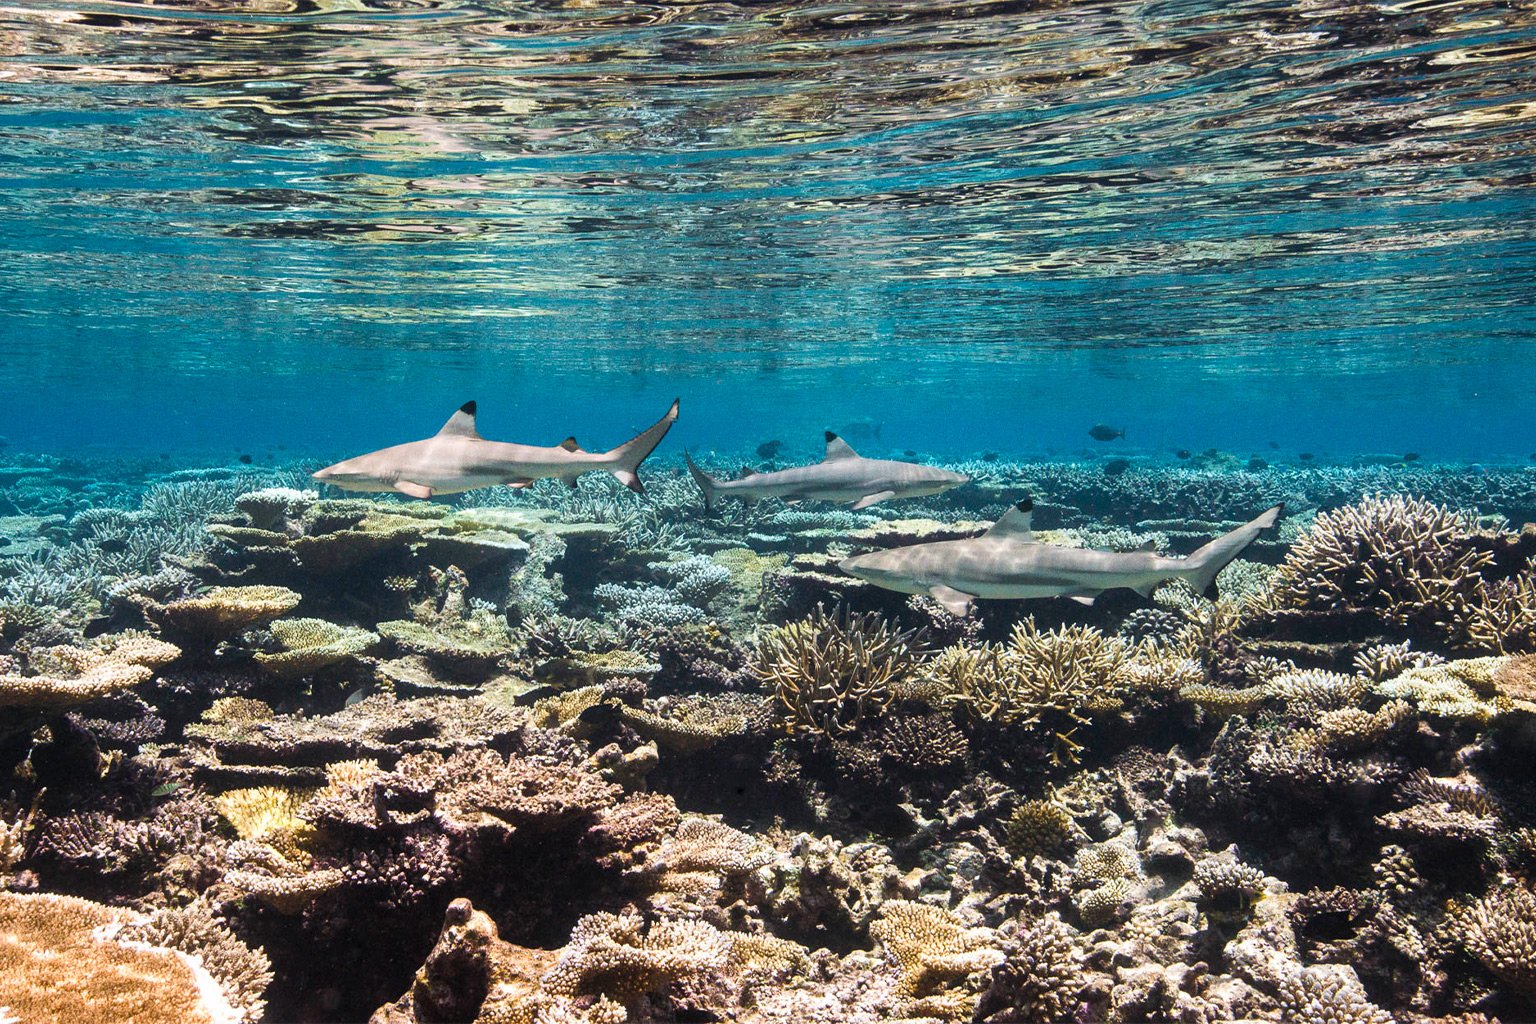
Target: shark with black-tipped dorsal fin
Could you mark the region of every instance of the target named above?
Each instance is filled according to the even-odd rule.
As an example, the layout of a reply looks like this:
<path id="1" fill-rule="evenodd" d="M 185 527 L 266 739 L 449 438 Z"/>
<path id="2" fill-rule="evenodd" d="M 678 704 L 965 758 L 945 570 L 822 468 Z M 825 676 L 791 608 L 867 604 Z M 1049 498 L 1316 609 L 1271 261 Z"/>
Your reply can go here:
<path id="1" fill-rule="evenodd" d="M 704 495 L 706 510 L 712 510 L 719 497 L 732 497 L 750 501 L 773 497 L 792 503 L 804 500 L 848 502 L 857 510 L 888 499 L 937 494 L 968 482 L 970 477 L 949 470 L 908 462 L 863 458 L 832 431 L 825 432 L 825 459 L 814 465 L 760 473 L 745 468 L 740 479 L 725 481 L 711 476 L 698 467 L 685 451 L 688 469 Z"/>
<path id="2" fill-rule="evenodd" d="M 604 452 L 584 452 L 572 436 L 553 448 L 484 440 L 476 430 L 476 402 L 466 402 L 433 437 L 389 447 L 340 462 L 312 474 L 314 479 L 349 491 L 395 492 L 422 499 L 496 485 L 524 487 L 539 479 L 558 478 L 574 487 L 578 476 L 591 471 L 607 471 L 637 494 L 644 490 L 638 474 L 639 466 L 665 436 L 678 415 L 679 403 L 675 399 L 666 414 L 655 424 L 626 443 Z"/>
<path id="3" fill-rule="evenodd" d="M 1124 553 L 1072 548 L 1037 542 L 1032 531 L 1033 502 L 1027 499 L 1011 509 L 984 534 L 974 538 L 923 543 L 853 556 L 839 563 L 843 571 L 885 589 L 914 594 L 929 594 L 954 615 L 968 615 L 976 598 L 1013 599 L 1067 597 L 1089 606 L 1104 591 L 1125 587 L 1148 596 L 1159 583 L 1176 578 L 1187 579 L 1198 592 L 1212 594 L 1216 575 L 1264 531 L 1276 524 L 1285 506 L 1274 506 L 1250 522 L 1202 546 L 1186 558 L 1159 555 L 1150 549 Z"/>

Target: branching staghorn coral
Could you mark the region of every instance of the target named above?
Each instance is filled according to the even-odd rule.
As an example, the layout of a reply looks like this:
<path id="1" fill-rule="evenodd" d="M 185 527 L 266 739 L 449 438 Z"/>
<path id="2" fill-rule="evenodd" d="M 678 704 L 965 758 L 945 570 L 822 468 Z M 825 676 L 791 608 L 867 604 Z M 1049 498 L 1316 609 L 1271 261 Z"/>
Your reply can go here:
<path id="1" fill-rule="evenodd" d="M 807 619 L 769 632 L 760 639 L 752 669 L 755 675 L 772 689 L 787 728 L 795 732 L 837 735 L 854 731 L 865 716 L 884 708 L 893 700 L 892 684 L 913 671 L 924 655 L 921 631 L 898 631 L 876 613 L 854 614 L 845 609 L 830 616 L 819 605 Z"/>
<path id="2" fill-rule="evenodd" d="M 943 706 L 959 708 L 969 720 L 1004 725 L 1043 727 L 1055 734 L 1054 761 L 1073 761 L 1077 747 L 1070 737 L 1074 725 L 1088 722 L 1093 714 L 1120 711 L 1131 696 L 1175 690 L 1204 676 L 1196 663 L 1154 641 L 1134 643 L 1085 625 L 1068 625 L 1042 632 L 1031 618 L 1016 624 L 1008 644 L 985 643 L 971 647 L 957 646 L 946 648 L 926 666 L 924 674 L 931 697 Z"/>
<path id="3" fill-rule="evenodd" d="M 1457 648 L 1492 653 L 1511 653 L 1536 647 L 1536 585 L 1529 566 L 1513 579 L 1490 582 L 1485 576 L 1494 559 L 1486 549 L 1472 543 L 1479 525 L 1471 516 L 1419 499 L 1394 495 L 1368 497 L 1356 504 L 1322 513 L 1289 553 L 1276 578 L 1273 594 L 1276 607 L 1306 610 L 1354 608 L 1375 610 L 1392 626 L 1415 630 Z"/>

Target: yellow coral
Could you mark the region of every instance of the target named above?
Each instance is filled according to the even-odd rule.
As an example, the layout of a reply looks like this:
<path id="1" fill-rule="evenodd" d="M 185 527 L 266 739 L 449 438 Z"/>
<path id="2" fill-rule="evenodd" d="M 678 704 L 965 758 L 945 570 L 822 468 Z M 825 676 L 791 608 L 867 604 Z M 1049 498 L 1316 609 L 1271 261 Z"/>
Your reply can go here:
<path id="1" fill-rule="evenodd" d="M 572 690 L 536 701 L 533 705 L 531 723 L 538 728 L 553 729 L 563 728 L 577 721 L 582 713 L 605 700 L 606 690 L 601 686 L 593 685 Z"/>
<path id="2" fill-rule="evenodd" d="M 281 678 L 298 678 L 364 654 L 380 640 L 379 636 L 366 630 L 338 625 L 315 618 L 275 620 L 269 628 L 284 650 L 276 653 L 258 652 L 254 656 L 257 663 L 265 670 Z"/>
<path id="3" fill-rule="evenodd" d="M 617 711 L 621 718 L 643 737 L 654 741 L 663 748 L 683 752 L 694 752 L 712 747 L 723 738 L 742 734 L 747 730 L 747 715 L 741 708 L 743 702 L 726 697 L 715 698 L 697 696 L 672 703 L 664 715 L 619 704 Z"/>
<path id="4" fill-rule="evenodd" d="M 1027 858 L 1036 854 L 1048 854 L 1060 849 L 1070 841 L 1076 829 L 1070 812 L 1062 804 L 1046 800 L 1028 800 L 1020 804 L 1003 825 L 1007 849 L 1015 856 Z"/>
<path id="5" fill-rule="evenodd" d="M 865 716 L 882 710 L 893 700 L 892 684 L 913 670 L 924 654 L 918 633 L 896 629 L 876 613 L 854 614 L 846 610 L 831 616 L 819 605 L 809 618 L 770 632 L 761 638 L 751 670 L 772 690 L 787 728 L 794 732 L 840 734 L 854 730 Z"/>
<path id="6" fill-rule="evenodd" d="M 298 816 L 299 809 L 314 795 L 315 791 L 265 786 L 252 788 L 232 790 L 217 797 L 213 801 L 216 809 L 235 829 L 242 840 L 265 839 L 280 831 L 300 830 L 309 828 Z"/>

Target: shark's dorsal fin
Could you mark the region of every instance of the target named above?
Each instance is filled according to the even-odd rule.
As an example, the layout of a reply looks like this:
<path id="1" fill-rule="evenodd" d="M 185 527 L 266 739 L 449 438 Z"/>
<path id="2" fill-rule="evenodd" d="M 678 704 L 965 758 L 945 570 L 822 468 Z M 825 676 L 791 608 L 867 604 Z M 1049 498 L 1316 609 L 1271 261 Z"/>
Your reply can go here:
<path id="1" fill-rule="evenodd" d="M 745 465 L 740 468 L 739 478 L 745 478 L 757 475 L 757 471 L 750 467 Z"/>
<path id="2" fill-rule="evenodd" d="M 479 439 L 476 427 L 477 406 L 475 401 L 471 400 L 463 405 L 452 415 L 438 432 L 438 436 L 458 436 Z"/>
<path id="3" fill-rule="evenodd" d="M 1136 551 L 1141 552 L 1154 552 L 1157 548 L 1157 544 L 1155 540 L 1148 540 L 1136 548 Z"/>
<path id="4" fill-rule="evenodd" d="M 574 436 L 569 436 L 558 445 L 558 447 L 568 452 L 575 452 L 580 451 L 579 444 Z"/>
<path id="5" fill-rule="evenodd" d="M 858 454 L 844 441 L 832 431 L 825 431 L 825 437 L 826 447 L 823 461 L 830 461 L 859 458 Z"/>
<path id="6" fill-rule="evenodd" d="M 1026 498 L 1018 503 L 993 524 L 984 536 L 996 538 L 1003 538 L 1020 542 L 1033 543 L 1032 523 L 1033 505 L 1032 499 Z"/>

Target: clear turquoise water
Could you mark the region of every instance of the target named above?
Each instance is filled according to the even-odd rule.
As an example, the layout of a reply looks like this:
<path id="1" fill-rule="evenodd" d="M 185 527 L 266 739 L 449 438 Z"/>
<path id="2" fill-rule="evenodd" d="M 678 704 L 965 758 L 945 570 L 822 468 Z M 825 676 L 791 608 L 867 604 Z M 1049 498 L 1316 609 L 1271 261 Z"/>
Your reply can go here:
<path id="1" fill-rule="evenodd" d="M 878 446 L 940 452 L 1076 453 L 1094 421 L 1127 427 L 1127 447 L 1339 452 L 1420 451 L 1428 458 L 1522 462 L 1536 447 L 1536 163 L 1536 14 L 1494 2 L 512 4 L 359 0 L 143 3 L 22 1 L 0 10 L 0 429 L 18 448 L 340 454 L 426 434 L 463 400 L 478 398 L 487 436 L 549 444 L 574 431 L 594 445 L 618 442 L 681 394 L 684 416 L 668 446 L 732 447 L 777 437 L 809 452 L 820 430 L 865 416 L 883 423 Z"/>

